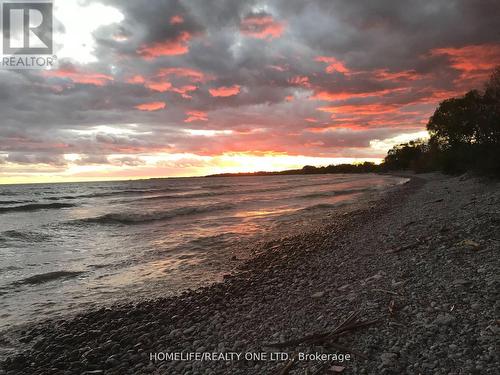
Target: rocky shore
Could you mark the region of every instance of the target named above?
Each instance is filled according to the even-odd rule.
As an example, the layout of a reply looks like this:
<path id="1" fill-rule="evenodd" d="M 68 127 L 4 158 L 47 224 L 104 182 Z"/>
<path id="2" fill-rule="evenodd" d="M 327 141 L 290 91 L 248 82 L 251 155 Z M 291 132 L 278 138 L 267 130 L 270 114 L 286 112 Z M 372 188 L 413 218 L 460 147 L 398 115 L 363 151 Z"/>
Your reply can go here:
<path id="1" fill-rule="evenodd" d="M 325 227 L 268 243 L 234 275 L 219 284 L 170 298 L 117 306 L 84 313 L 69 320 L 43 323 L 22 331 L 20 339 L 25 350 L 0 362 L 0 374 L 329 374 L 497 374 L 500 367 L 497 344 L 500 327 L 499 313 L 500 183 L 468 177 L 447 177 L 440 175 L 424 175 L 415 178 L 397 190 L 385 195 L 375 204 L 338 217 Z M 356 320 L 373 324 L 327 336 L 355 311 Z M 265 346 L 271 343 L 282 343 L 277 347 Z M 255 358 L 245 359 L 245 353 L 250 353 Z M 211 353 L 203 358 L 195 353 Z"/>

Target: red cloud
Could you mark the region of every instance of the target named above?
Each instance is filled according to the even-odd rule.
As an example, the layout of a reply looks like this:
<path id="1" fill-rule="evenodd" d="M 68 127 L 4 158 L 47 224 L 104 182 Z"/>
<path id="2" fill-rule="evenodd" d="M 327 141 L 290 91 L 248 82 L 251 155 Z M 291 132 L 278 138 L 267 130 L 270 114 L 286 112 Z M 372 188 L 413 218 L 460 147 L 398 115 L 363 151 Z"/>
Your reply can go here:
<path id="1" fill-rule="evenodd" d="M 396 92 L 405 91 L 405 88 L 398 88 L 396 89 L 388 89 L 370 92 L 355 93 L 347 92 L 338 92 L 320 91 L 315 94 L 310 98 L 316 100 L 331 101 L 335 101 L 346 100 L 354 98 L 364 98 L 376 96 L 383 96 L 392 93 Z"/>
<path id="2" fill-rule="evenodd" d="M 383 114 L 397 111 L 397 107 L 393 105 L 381 104 L 363 104 L 361 105 L 342 105 L 325 107 L 321 107 L 317 108 L 318 110 L 334 114 L 340 114 L 363 115 L 372 115 Z"/>
<path id="3" fill-rule="evenodd" d="M 282 72 L 286 71 L 289 69 L 285 66 L 279 65 L 269 65 L 268 67 L 271 69 Z"/>
<path id="4" fill-rule="evenodd" d="M 245 35 L 260 39 L 270 39 L 277 38 L 281 36 L 284 30 L 284 24 L 277 21 L 275 21 L 273 17 L 269 15 L 262 14 L 260 15 L 249 15 L 243 19 L 240 25 L 240 31 Z"/>
<path id="5" fill-rule="evenodd" d="M 170 23 L 171 25 L 175 25 L 184 23 L 184 18 L 182 16 L 178 15 L 175 15 L 170 18 Z"/>
<path id="6" fill-rule="evenodd" d="M 309 81 L 309 77 L 305 76 L 295 76 L 287 80 L 289 83 L 296 86 L 302 86 L 310 89 L 311 85 Z"/>
<path id="7" fill-rule="evenodd" d="M 403 71 L 395 72 L 391 72 L 386 69 L 380 69 L 373 72 L 377 80 L 403 81 L 414 81 L 419 79 L 423 76 L 412 70 Z"/>
<path id="8" fill-rule="evenodd" d="M 350 70 L 341 62 L 335 58 L 333 57 L 319 56 L 315 58 L 315 61 L 320 62 L 326 63 L 328 64 L 325 70 L 328 73 L 332 73 L 336 71 L 345 74 L 350 73 Z"/>
<path id="9" fill-rule="evenodd" d="M 160 77 L 170 76 L 183 77 L 188 79 L 192 82 L 204 82 L 208 80 L 212 79 L 212 77 L 206 75 L 202 72 L 198 70 L 190 68 L 178 67 L 174 67 L 170 68 L 164 68 L 160 70 L 156 75 Z"/>
<path id="10" fill-rule="evenodd" d="M 189 32 L 183 31 L 176 37 L 172 39 L 161 42 L 154 43 L 150 45 L 145 45 L 141 46 L 137 52 L 142 56 L 147 59 L 155 58 L 161 56 L 166 56 L 181 55 L 186 54 L 189 50 L 188 44 L 192 37 L 192 36 Z"/>
<path id="11" fill-rule="evenodd" d="M 187 117 L 184 121 L 186 123 L 188 123 L 198 121 L 208 121 L 208 115 L 206 112 L 200 111 L 189 111 L 186 113 Z"/>
<path id="12" fill-rule="evenodd" d="M 238 85 L 233 85 L 235 86 L 226 87 L 222 87 L 209 89 L 209 92 L 212 96 L 217 97 L 227 97 L 236 95 L 240 93 L 240 86 Z"/>
<path id="13" fill-rule="evenodd" d="M 172 84 L 171 83 L 167 81 L 161 82 L 150 82 L 152 81 L 145 83 L 145 87 L 146 87 L 154 91 L 163 92 L 165 92 L 171 89 L 172 88 Z"/>
<path id="14" fill-rule="evenodd" d="M 459 48 L 444 48 L 434 49 L 430 51 L 431 56 L 445 56 L 449 59 L 451 67 L 462 72 L 462 78 L 480 81 L 486 79 L 493 68 L 497 65 L 500 60 L 500 45 L 496 44 L 484 44 L 482 45 L 471 45 Z"/>
<path id="15" fill-rule="evenodd" d="M 136 75 L 126 80 L 127 83 L 134 84 L 144 84 L 145 80 L 143 76 L 139 75 Z"/>
<path id="16" fill-rule="evenodd" d="M 184 79 L 191 83 L 204 82 L 212 78 L 207 76 L 201 71 L 189 68 L 176 67 L 174 68 L 164 68 L 159 70 L 156 75 L 144 81 L 144 86 L 152 90 L 160 92 L 164 92 L 168 91 L 177 93 L 181 95 L 185 98 L 192 98 L 189 93 L 198 89 L 197 85 L 189 84 L 181 84 L 181 86 L 177 87 L 170 81 L 171 78 L 176 79 Z"/>
<path id="17" fill-rule="evenodd" d="M 146 103 L 135 106 L 136 109 L 143 111 L 157 111 L 166 108 L 166 103 L 162 102 L 149 102 L 151 103 Z"/>
<path id="18" fill-rule="evenodd" d="M 193 97 L 189 94 L 189 93 L 198 89 L 198 87 L 193 85 L 184 85 L 186 86 L 176 87 L 178 88 L 174 87 L 169 91 L 175 92 L 179 94 L 184 98 L 189 99 Z"/>
<path id="19" fill-rule="evenodd" d="M 58 70 L 43 71 L 45 72 L 41 73 L 49 77 L 66 78 L 70 80 L 75 83 L 92 85 L 99 86 L 103 86 L 113 80 L 113 77 L 109 75 L 97 73 L 82 72 L 73 67 L 66 67 Z"/>

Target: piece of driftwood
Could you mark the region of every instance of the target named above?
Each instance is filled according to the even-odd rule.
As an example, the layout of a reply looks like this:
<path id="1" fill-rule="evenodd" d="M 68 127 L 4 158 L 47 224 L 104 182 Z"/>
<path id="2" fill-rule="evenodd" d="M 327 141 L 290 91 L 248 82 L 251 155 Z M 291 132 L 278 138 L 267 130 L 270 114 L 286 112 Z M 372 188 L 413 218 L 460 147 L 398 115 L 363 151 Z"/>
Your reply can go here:
<path id="1" fill-rule="evenodd" d="M 290 370 L 292 369 L 296 362 L 297 354 L 295 353 L 288 361 L 283 368 L 279 371 L 279 375 L 285 375 L 289 374 Z"/>
<path id="2" fill-rule="evenodd" d="M 399 296 L 400 296 L 402 295 L 398 293 L 393 291 L 383 289 L 375 288 L 376 289 L 372 289 L 372 291 L 384 292 L 385 293 L 394 295 Z"/>
<path id="3" fill-rule="evenodd" d="M 272 343 L 264 344 L 265 347 L 282 348 L 298 346 L 302 344 L 306 344 L 310 345 L 315 344 L 320 344 L 327 347 L 329 346 L 338 350 L 349 353 L 364 359 L 368 359 L 368 357 L 364 354 L 351 349 L 334 342 L 337 338 L 344 334 L 366 326 L 372 325 L 380 321 L 378 320 L 364 321 L 358 321 L 360 314 L 359 310 L 352 313 L 340 324 L 332 331 L 308 335 L 301 338 L 291 340 L 284 342 Z M 287 375 L 296 362 L 297 352 L 295 354 L 287 363 L 284 367 L 276 372 L 280 375 Z M 314 372 L 313 375 L 322 373 L 325 368 L 332 364 L 327 362 Z"/>
<path id="4" fill-rule="evenodd" d="M 392 299 L 389 303 L 388 308 L 389 314 L 392 316 L 394 316 L 396 309 L 395 301 L 393 300 Z"/>
<path id="5" fill-rule="evenodd" d="M 353 312 L 336 328 L 332 331 L 308 335 L 301 338 L 291 340 L 283 342 L 263 344 L 267 347 L 282 348 L 297 346 L 301 344 L 316 344 L 329 342 L 345 333 L 377 323 L 379 321 L 376 320 L 361 322 L 357 320 L 360 314 L 359 312 Z"/>
<path id="6" fill-rule="evenodd" d="M 420 241 L 410 244 L 401 246 L 393 250 L 389 251 L 388 250 L 388 254 L 392 254 L 397 253 L 411 249 L 418 246 L 420 243 Z"/>

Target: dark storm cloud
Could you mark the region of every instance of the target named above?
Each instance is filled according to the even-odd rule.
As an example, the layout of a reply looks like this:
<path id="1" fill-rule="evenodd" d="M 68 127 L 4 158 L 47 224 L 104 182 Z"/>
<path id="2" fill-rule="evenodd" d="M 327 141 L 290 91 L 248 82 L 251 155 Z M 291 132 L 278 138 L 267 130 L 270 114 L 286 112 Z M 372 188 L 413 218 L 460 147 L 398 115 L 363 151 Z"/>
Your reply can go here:
<path id="1" fill-rule="evenodd" d="M 87 64 L 66 60 L 56 72 L 0 71 L 0 153 L 8 154 L 4 162 L 61 164 L 60 155 L 73 153 L 87 155 L 78 160 L 79 164 L 110 163 L 107 155 L 164 152 L 185 152 L 213 155 L 227 151 L 275 151 L 315 156 L 352 155 L 356 149 L 363 157 L 371 139 L 381 139 L 422 129 L 425 121 L 438 101 L 477 85 L 500 55 L 498 24 L 500 9 L 496 1 L 347 1 L 314 0 L 236 1 L 232 0 L 196 1 L 137 0 L 133 1 L 91 0 L 116 7 L 125 17 L 121 23 L 101 27 L 95 33 L 97 62 Z M 233 130 L 231 134 L 220 137 L 195 137 L 187 129 Z M 127 128 L 128 124 L 138 124 L 137 130 L 117 135 L 94 129 L 100 125 Z M 138 165 L 135 159 L 123 159 L 123 165 Z M 234 94 L 215 95 L 235 86 Z"/>

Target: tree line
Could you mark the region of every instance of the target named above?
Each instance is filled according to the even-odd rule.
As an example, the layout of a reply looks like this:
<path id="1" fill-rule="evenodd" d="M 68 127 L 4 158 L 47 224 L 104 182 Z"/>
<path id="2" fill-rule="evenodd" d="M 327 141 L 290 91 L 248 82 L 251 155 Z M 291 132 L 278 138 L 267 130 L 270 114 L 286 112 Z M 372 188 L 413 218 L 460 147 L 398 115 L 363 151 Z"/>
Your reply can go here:
<path id="1" fill-rule="evenodd" d="M 462 173 L 468 171 L 491 175 L 500 175 L 500 67 L 496 67 L 482 90 L 471 90 L 461 97 L 447 99 L 441 102 L 428 122 L 427 127 L 430 136 L 429 140 L 416 140 L 393 147 L 388 153 L 380 167 L 383 170 L 389 171 L 393 170 L 410 169 L 418 172 L 441 171 L 452 174 Z"/>

